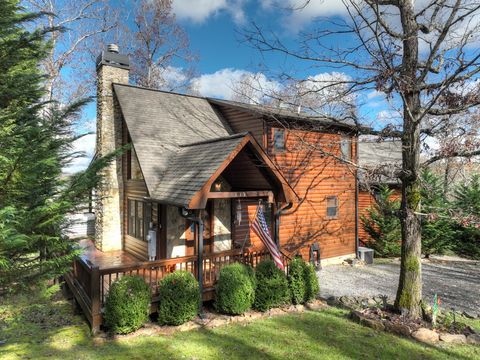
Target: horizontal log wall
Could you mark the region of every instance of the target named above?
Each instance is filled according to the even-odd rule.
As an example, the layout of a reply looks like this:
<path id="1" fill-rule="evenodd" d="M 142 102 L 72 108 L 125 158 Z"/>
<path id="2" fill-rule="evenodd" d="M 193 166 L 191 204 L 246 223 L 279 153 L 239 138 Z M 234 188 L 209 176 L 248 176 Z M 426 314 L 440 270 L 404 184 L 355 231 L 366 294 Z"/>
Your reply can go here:
<path id="1" fill-rule="evenodd" d="M 271 127 L 267 132 L 268 144 L 268 152 L 301 199 L 280 219 L 280 243 L 291 253 L 299 252 L 307 259 L 309 252 L 309 245 L 317 241 L 320 245 L 322 259 L 355 253 L 355 168 L 339 160 L 342 135 L 298 130 L 285 130 L 285 138 L 286 149 L 282 151 L 275 150 L 272 145 L 273 141 L 273 132 Z M 330 196 L 338 196 L 338 215 L 334 218 L 327 218 L 326 198 Z M 352 159 L 355 159 L 356 146 L 352 142 Z"/>

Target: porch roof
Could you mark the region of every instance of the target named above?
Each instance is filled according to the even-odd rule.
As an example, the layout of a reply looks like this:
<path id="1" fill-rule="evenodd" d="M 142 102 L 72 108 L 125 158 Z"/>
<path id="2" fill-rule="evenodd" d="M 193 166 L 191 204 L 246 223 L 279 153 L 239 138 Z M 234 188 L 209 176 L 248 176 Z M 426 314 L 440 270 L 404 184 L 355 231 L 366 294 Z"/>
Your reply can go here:
<path id="1" fill-rule="evenodd" d="M 180 146 L 176 155 L 171 158 L 167 171 L 150 195 L 155 200 L 193 209 L 204 208 L 213 183 L 242 150 L 249 146 L 253 149 L 265 168 L 272 174 L 284 201 L 291 201 L 298 197 L 281 174 L 249 133 L 242 133 L 229 136 Z"/>

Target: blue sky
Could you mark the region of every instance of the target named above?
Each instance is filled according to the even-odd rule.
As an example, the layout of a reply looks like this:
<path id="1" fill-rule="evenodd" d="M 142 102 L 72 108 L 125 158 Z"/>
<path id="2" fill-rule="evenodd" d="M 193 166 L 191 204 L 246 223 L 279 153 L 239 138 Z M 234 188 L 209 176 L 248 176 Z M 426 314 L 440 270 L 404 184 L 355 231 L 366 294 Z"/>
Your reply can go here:
<path id="1" fill-rule="evenodd" d="M 254 21 L 265 30 L 270 29 L 278 35 L 287 46 L 294 46 L 300 32 L 310 30 L 315 27 L 314 21 L 322 17 L 342 16 L 346 9 L 339 0 L 314 0 L 304 9 L 291 12 L 285 7 L 292 6 L 298 7 L 304 0 L 173 0 L 173 10 L 179 23 L 188 34 L 191 50 L 198 55 L 198 61 L 195 65 L 197 75 L 194 81 L 200 94 L 213 97 L 228 98 L 232 96 L 231 84 L 238 80 L 244 74 L 260 74 L 265 83 L 276 84 L 275 76 L 285 71 L 297 78 L 303 78 L 333 72 L 332 68 L 310 68 L 304 62 L 296 61 L 279 54 L 261 54 L 255 49 L 242 42 L 241 29 L 248 29 Z M 75 144 L 75 148 L 87 153 L 87 158 L 76 161 L 71 171 L 77 170 L 86 166 L 93 152 L 94 142 L 94 135 L 89 135 Z M 386 110 L 385 104 L 380 94 L 372 92 L 365 95 L 372 106 L 367 108 L 373 119 Z M 96 108 L 93 103 L 86 111 L 86 115 L 79 132 L 93 131 Z M 120 6 L 126 4 L 122 1 L 114 1 Z M 174 66 L 182 67 L 181 62 Z"/>

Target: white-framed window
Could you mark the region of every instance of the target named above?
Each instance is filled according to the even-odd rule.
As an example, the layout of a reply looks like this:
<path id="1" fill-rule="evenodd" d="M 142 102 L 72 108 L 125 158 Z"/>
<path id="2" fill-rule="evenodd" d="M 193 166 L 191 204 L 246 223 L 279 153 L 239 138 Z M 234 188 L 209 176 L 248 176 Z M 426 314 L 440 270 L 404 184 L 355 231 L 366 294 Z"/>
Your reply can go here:
<path id="1" fill-rule="evenodd" d="M 338 214 L 338 197 L 336 196 L 328 196 L 326 199 L 326 213 L 328 218 L 337 218 Z"/>
<path id="2" fill-rule="evenodd" d="M 340 143 L 341 157 L 342 159 L 347 161 L 351 161 L 352 159 L 352 153 L 351 142 L 350 138 L 344 137 L 343 136 Z"/>
<path id="3" fill-rule="evenodd" d="M 277 152 L 286 150 L 285 149 L 285 129 L 281 128 L 273 128 L 273 150 Z"/>

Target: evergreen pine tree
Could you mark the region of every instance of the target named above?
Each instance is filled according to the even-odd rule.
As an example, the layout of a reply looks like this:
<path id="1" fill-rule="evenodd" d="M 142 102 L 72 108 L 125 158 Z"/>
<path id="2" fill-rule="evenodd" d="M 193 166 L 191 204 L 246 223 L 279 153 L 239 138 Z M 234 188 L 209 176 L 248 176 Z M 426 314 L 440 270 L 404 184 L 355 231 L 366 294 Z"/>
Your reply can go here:
<path id="1" fill-rule="evenodd" d="M 428 168 L 421 175 L 422 186 L 421 189 L 421 203 L 422 213 L 427 214 L 422 216 L 421 220 L 422 252 L 427 258 L 433 254 L 443 254 L 446 250 L 451 249 L 457 235 L 452 221 L 448 215 L 448 202 L 444 195 L 443 185 L 439 177 L 431 172 Z"/>
<path id="2" fill-rule="evenodd" d="M 385 257 L 399 256 L 401 249 L 401 232 L 400 223 L 398 215 L 400 204 L 398 200 L 392 199 L 393 191 L 386 186 L 381 186 L 375 196 L 375 204 L 366 210 L 366 214 L 361 216 L 361 220 L 364 228 L 370 238 L 367 242 L 367 246 L 373 248 L 378 256 Z"/>
<path id="3" fill-rule="evenodd" d="M 41 73 L 39 64 L 45 55 L 49 44 L 43 39 L 50 29 L 28 30 L 28 23 L 43 14 L 25 13 L 17 0 L 5 0 L 0 2 L 0 291 L 14 289 L 62 274 L 79 252 L 65 234 L 68 213 L 76 211 L 83 205 L 90 192 L 100 179 L 97 173 L 115 154 L 93 162 L 88 169 L 69 178 L 62 177 L 62 168 L 80 154 L 72 153 L 72 143 L 80 137 L 73 134 L 73 121 L 86 101 L 80 101 L 70 106 L 61 108 L 58 104 L 52 103 L 47 105 L 42 102 L 44 78 Z"/>
<path id="4" fill-rule="evenodd" d="M 480 259 L 480 175 L 476 174 L 467 182 L 458 185 L 454 192 L 454 207 L 457 214 L 463 221 L 457 225 L 458 236 L 454 244 L 454 251 L 460 255 L 476 259 Z"/>

